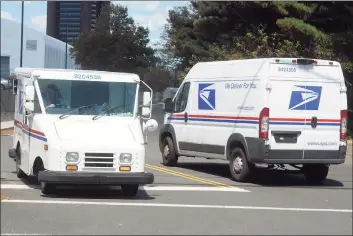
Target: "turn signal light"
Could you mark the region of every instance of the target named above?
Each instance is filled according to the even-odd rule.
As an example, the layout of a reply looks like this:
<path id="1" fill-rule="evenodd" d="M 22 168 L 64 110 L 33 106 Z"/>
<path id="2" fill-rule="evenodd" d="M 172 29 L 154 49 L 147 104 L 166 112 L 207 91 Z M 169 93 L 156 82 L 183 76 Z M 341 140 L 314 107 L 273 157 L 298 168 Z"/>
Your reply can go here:
<path id="1" fill-rule="evenodd" d="M 119 169 L 121 171 L 131 171 L 131 167 L 129 166 L 120 166 Z"/>
<path id="2" fill-rule="evenodd" d="M 66 168 L 66 170 L 73 171 L 77 171 L 77 166 L 75 165 L 67 165 Z"/>
<path id="3" fill-rule="evenodd" d="M 46 150 L 48 150 L 48 145 L 44 145 L 44 150 L 48 151 Z"/>

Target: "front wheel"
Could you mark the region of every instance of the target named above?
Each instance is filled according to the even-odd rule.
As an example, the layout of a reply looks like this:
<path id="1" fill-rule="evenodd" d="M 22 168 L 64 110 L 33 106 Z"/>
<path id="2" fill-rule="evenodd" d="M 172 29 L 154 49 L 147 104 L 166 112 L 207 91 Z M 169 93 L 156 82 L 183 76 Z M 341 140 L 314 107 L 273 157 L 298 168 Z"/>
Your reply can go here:
<path id="1" fill-rule="evenodd" d="M 327 177 L 329 170 L 329 166 L 325 164 L 306 164 L 304 165 L 303 166 L 303 172 L 306 179 L 309 183 L 316 184 L 322 183 Z"/>
<path id="2" fill-rule="evenodd" d="M 121 185 L 122 192 L 124 196 L 130 196 L 128 197 L 135 196 L 137 194 L 139 187 L 139 185 Z"/>
<path id="3" fill-rule="evenodd" d="M 175 147 L 174 146 L 173 141 L 168 135 L 163 141 L 163 147 L 162 154 L 163 164 L 166 166 L 174 166 L 177 164 L 178 160 L 178 156 L 175 151 Z"/>
<path id="4" fill-rule="evenodd" d="M 246 156 L 244 152 L 241 148 L 234 148 L 231 153 L 229 166 L 230 170 L 231 176 L 235 181 L 240 182 L 245 182 L 249 180 L 251 171 L 253 167 L 252 163 L 248 163 Z"/>

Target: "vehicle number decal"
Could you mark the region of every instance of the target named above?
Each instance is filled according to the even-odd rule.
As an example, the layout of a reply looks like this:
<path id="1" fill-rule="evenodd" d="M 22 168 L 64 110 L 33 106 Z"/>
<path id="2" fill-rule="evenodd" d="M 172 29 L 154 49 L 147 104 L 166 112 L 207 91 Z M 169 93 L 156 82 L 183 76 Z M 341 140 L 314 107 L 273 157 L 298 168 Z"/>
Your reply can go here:
<path id="1" fill-rule="evenodd" d="M 281 72 L 296 72 L 296 68 L 281 67 L 278 67 L 278 71 Z"/>
<path id="2" fill-rule="evenodd" d="M 98 80 L 102 78 L 101 77 L 100 75 L 84 74 L 74 74 L 74 78 L 77 79 L 94 79 Z"/>

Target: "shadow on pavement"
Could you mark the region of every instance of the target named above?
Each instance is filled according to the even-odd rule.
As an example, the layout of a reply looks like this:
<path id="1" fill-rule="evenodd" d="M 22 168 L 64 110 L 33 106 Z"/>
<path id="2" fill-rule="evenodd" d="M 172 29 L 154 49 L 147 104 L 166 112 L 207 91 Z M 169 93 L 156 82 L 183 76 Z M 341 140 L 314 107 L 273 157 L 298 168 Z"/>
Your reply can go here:
<path id="1" fill-rule="evenodd" d="M 252 178 L 248 183 L 252 184 L 269 187 L 293 187 L 306 188 L 304 187 L 313 188 L 322 188 L 343 187 L 344 185 L 342 182 L 327 178 L 321 185 L 313 185 L 308 183 L 305 178 L 303 174 L 298 170 L 288 170 L 288 171 L 272 169 L 268 169 L 261 167 L 257 167 Z M 229 166 L 227 163 L 205 163 L 185 162 L 177 163 L 177 167 L 187 169 L 220 177 L 231 179 L 230 175 Z M 247 185 L 245 183 L 241 185 L 242 186 Z M 236 182 L 233 183 L 236 184 Z M 253 185 L 250 186 L 253 187 Z"/>
<path id="2" fill-rule="evenodd" d="M 52 195 L 41 195 L 42 197 L 47 198 L 72 198 L 83 199 L 81 198 L 88 199 L 130 199 L 147 200 L 151 200 L 156 199 L 148 194 L 145 190 L 139 190 L 135 197 L 127 197 L 123 196 L 119 186 L 89 185 L 62 185 L 57 187 L 57 193 Z M 20 179 L 22 183 L 34 189 L 41 189 L 40 183 L 38 183 L 36 179 L 32 177 L 25 179 Z"/>
<path id="3" fill-rule="evenodd" d="M 155 199 L 155 197 L 148 195 L 146 191 L 142 190 L 139 190 L 136 196 L 130 197 L 123 196 L 123 195 L 120 189 L 115 189 L 107 188 L 103 186 L 92 186 L 92 189 L 86 189 L 86 187 L 79 186 L 72 189 L 67 188 L 67 186 L 61 186 L 57 188 L 57 194 L 49 195 L 41 195 L 42 197 L 47 198 L 59 198 L 82 199 L 123 199 L 146 200 L 151 200 Z"/>

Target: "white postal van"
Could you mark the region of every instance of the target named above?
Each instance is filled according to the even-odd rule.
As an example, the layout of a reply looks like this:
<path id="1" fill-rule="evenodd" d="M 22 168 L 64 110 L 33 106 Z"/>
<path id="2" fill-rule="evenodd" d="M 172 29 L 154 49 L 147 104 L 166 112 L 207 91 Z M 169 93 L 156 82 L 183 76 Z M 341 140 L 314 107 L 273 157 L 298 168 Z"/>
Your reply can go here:
<path id="1" fill-rule="evenodd" d="M 9 151 L 9 156 L 16 161 L 17 177 L 22 178 L 29 176 L 36 176 L 41 185 L 43 194 L 54 193 L 58 184 L 87 184 L 120 185 L 124 194 L 130 196 L 137 194 L 139 185 L 150 184 L 154 181 L 153 173 L 146 173 L 144 168 L 145 164 L 146 132 L 156 130 L 158 126 L 157 122 L 151 118 L 152 100 L 152 90 L 145 84 L 149 92 L 143 92 L 143 104 L 138 104 L 140 87 L 143 83 L 136 74 L 80 70 L 17 68 L 15 72 L 16 78 L 13 89 L 15 96 L 15 108 L 13 146 Z"/>
<path id="2" fill-rule="evenodd" d="M 179 156 L 214 158 L 228 160 L 231 174 L 235 181 L 247 181 L 256 164 L 290 164 L 300 168 L 308 181 L 317 183 L 323 181 L 327 176 L 330 164 L 337 164 L 344 163 L 346 154 L 347 142 L 347 100 L 345 83 L 340 63 L 333 61 L 310 59 L 282 58 L 268 58 L 264 59 L 254 59 L 197 63 L 188 73 L 174 98 L 166 101 L 164 123 L 160 129 L 159 144 L 164 164 L 168 166 L 176 165 Z"/>

